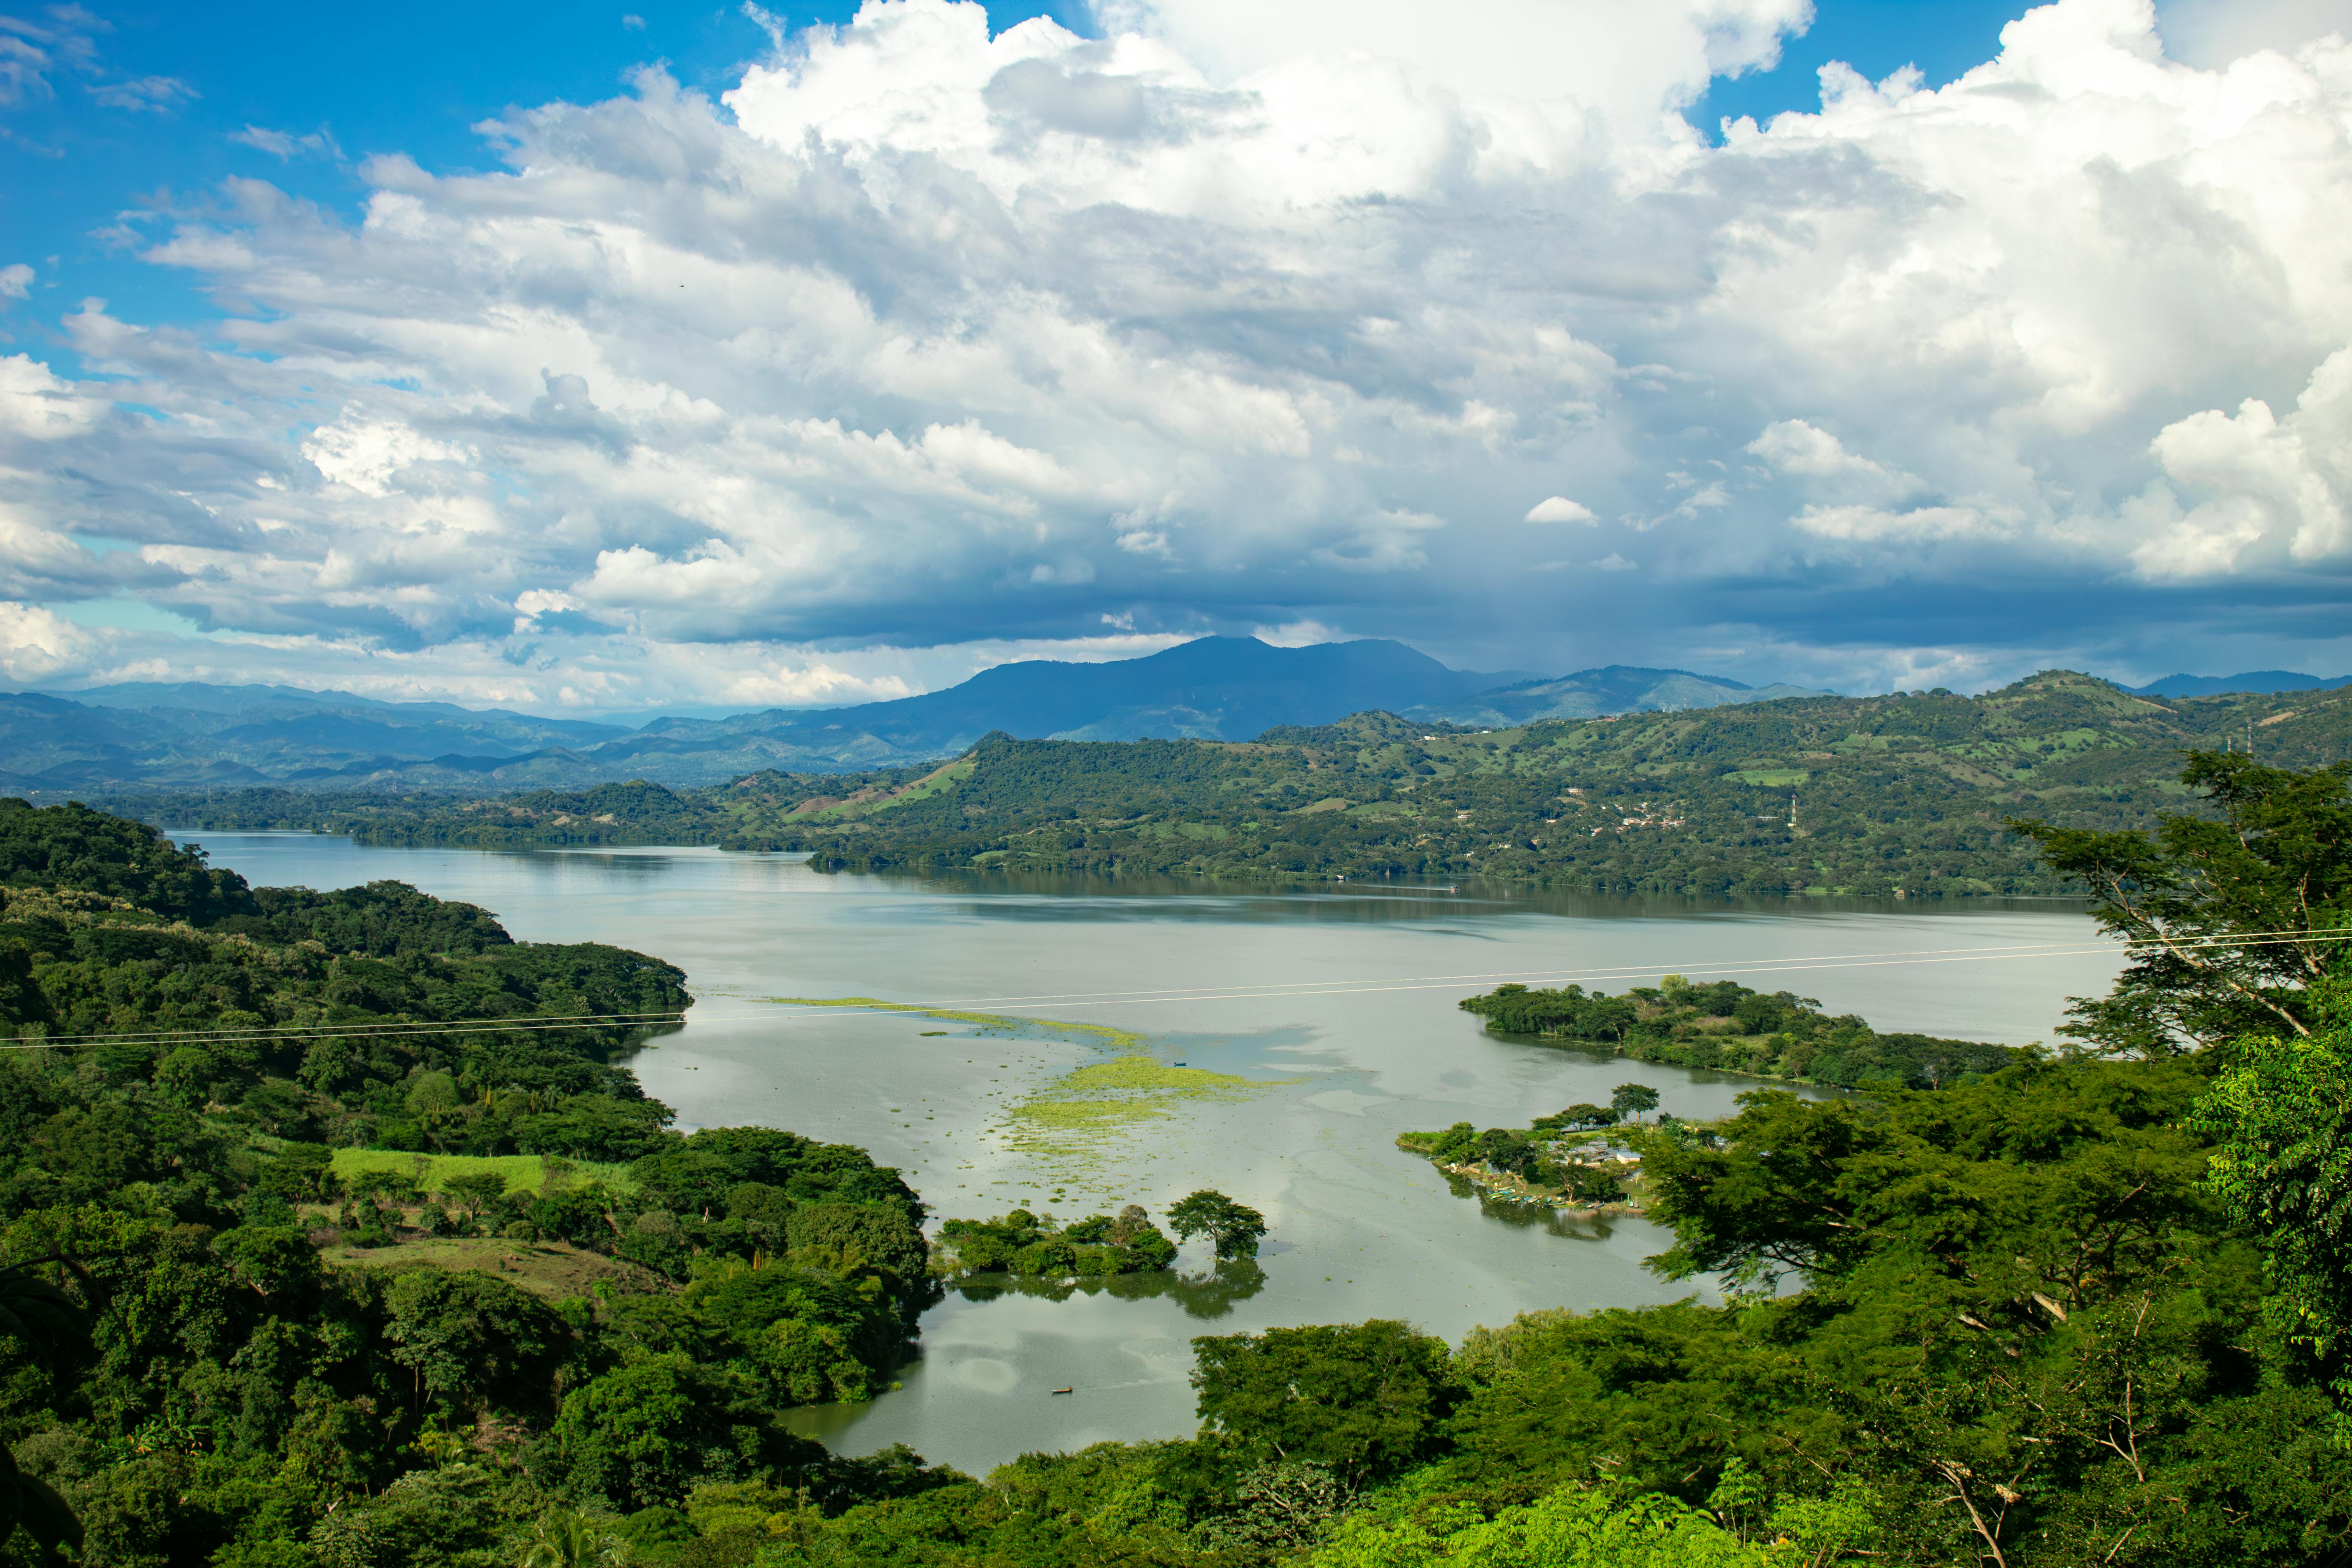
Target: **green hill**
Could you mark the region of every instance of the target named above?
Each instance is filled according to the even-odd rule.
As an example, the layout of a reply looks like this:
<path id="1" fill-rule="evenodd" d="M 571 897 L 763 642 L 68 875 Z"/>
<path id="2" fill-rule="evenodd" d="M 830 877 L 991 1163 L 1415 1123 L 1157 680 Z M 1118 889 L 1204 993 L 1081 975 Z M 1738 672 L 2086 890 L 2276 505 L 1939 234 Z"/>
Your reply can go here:
<path id="1" fill-rule="evenodd" d="M 192 827 L 311 826 L 375 842 L 475 844 L 691 843 L 813 851 L 826 868 L 1015 870 L 1277 880 L 1483 879 L 1597 890 L 1780 894 L 1803 891 L 1947 896 L 2067 890 L 2001 823 L 2018 814 L 2089 828 L 2138 826 L 2195 804 L 2176 781 L 2184 750 L 2252 745 L 2265 761 L 2300 766 L 2352 755 L 2352 692 L 2305 692 L 2164 700 L 2135 696 L 2094 677 L 2053 670 L 1975 699 L 1940 691 L 1861 699 L 1822 697 L 1476 731 L 1367 712 L 1328 727 L 1273 729 L 1251 742 L 1020 741 L 992 734 L 953 764 L 845 775 L 752 774 L 726 786 L 678 792 L 643 783 L 485 800 L 243 794 L 199 804 L 181 796 L 117 800 L 116 806 Z"/>

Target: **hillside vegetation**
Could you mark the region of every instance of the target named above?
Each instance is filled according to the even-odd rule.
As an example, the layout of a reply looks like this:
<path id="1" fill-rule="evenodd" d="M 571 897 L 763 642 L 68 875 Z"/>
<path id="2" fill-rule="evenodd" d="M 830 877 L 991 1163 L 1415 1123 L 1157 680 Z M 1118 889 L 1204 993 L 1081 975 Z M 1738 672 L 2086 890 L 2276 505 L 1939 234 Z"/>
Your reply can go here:
<path id="1" fill-rule="evenodd" d="M 2185 749 L 2252 746 L 2263 761 L 2297 767 L 2352 755 L 2352 692 L 2310 692 L 2156 701 L 2087 676 L 2050 671 L 1977 699 L 1939 692 L 1860 699 L 1814 698 L 1477 732 L 1369 713 L 1318 729 L 1273 729 L 1253 742 L 983 741 L 954 764 L 825 776 L 758 773 L 722 787 L 682 792 L 638 783 L 495 798 L 330 796 L 255 792 L 200 803 L 185 797 L 123 798 L 121 809 L 201 827 L 310 826 L 378 843 L 518 846 L 668 843 L 812 851 L 824 868 L 1016 870 L 1278 880 L 1480 879 L 1608 891 L 1952 895 L 2063 893 L 2074 886 L 2001 825 L 2020 815 L 2081 830 L 2147 827 L 2159 812 L 2197 804 L 2178 779 Z"/>
<path id="2" fill-rule="evenodd" d="M 751 1126 L 677 1134 L 617 1058 L 632 1032 L 562 1028 L 575 1013 L 675 1011 L 678 972 L 625 949 L 516 944 L 488 912 L 388 883 L 333 893 L 260 889 L 117 818 L 0 802 L 0 1002 L 10 1046 L 0 1065 L 0 1568 L 67 1560 L 93 1568 L 547 1568 L 632 1563 L 649 1568 L 1827 1568 L 1831 1564 L 2324 1568 L 2352 1547 L 2352 1251 L 2340 1217 L 2352 1210 L 2352 765 L 2292 773 L 2210 752 L 2189 761 L 2220 822 L 2164 823 L 2161 838 L 2045 837 L 2102 889 L 2101 921 L 2156 935 L 2289 933 L 2266 959 L 2159 948 L 2107 1000 L 2177 1025 L 2092 1042 L 2107 1056 L 1895 1057 L 1802 1002 L 1726 983 L 1611 995 L 1511 990 L 1471 1000 L 1495 1022 L 1564 1040 L 1765 1048 L 1871 1061 L 1832 1099 L 1760 1088 L 1719 1121 L 1680 1121 L 1647 1085 L 1483 1134 L 1465 1124 L 1408 1142 L 1606 1205 L 1622 1185 L 1594 1134 L 1638 1157 L 1644 1214 L 1672 1234 L 1653 1271 L 1727 1291 L 1642 1309 L 1535 1311 L 1450 1345 L 1398 1320 L 1278 1327 L 1193 1339 L 1194 1435 L 1020 1457 L 977 1480 L 897 1447 L 845 1460 L 784 1425 L 789 1405 L 880 1396 L 940 1274 L 1007 1266 L 1040 1293 L 1165 1262 L 1170 1244 L 1139 1206 L 1065 1224 L 1022 1211 L 922 1236 L 919 1197 L 860 1151 Z M 1266 1217 L 1205 1189 L 1165 1209 L 1175 1237 L 1207 1233 L 1223 1262 L 1185 1309 L 1213 1317 L 1254 1288 Z M 888 813 L 883 795 L 813 809 Z"/>
<path id="3" fill-rule="evenodd" d="M 877 1393 L 932 1295 L 917 1195 L 860 1151 L 756 1127 L 677 1133 L 624 1063 L 651 1022 L 690 1005 L 676 967 L 615 946 L 517 943 L 488 911 L 386 881 L 332 892 L 259 888 L 121 817 L 0 802 L 0 1564 L 56 1560 L 18 1543 L 72 1542 L 89 1565 L 512 1563 L 545 1495 L 604 1511 L 669 1508 L 698 1485 L 752 1476 L 861 1497 L 893 1495 L 893 1468 L 836 1461 L 780 1424 L 784 1406 Z"/>

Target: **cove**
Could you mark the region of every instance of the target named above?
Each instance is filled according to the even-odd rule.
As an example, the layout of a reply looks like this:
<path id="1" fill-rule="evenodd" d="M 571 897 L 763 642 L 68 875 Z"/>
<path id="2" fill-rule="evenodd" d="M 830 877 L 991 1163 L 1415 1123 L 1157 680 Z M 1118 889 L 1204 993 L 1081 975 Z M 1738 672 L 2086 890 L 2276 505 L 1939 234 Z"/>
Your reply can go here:
<path id="1" fill-rule="evenodd" d="M 1184 1274 L 1071 1288 L 956 1289 L 929 1314 L 901 1388 L 866 1405 L 798 1411 L 797 1425 L 848 1454 L 899 1442 L 976 1474 L 1024 1452 L 1190 1432 L 1189 1337 L 1296 1323 L 1400 1317 L 1451 1339 L 1531 1307 L 1632 1307 L 1683 1294 L 1640 1267 L 1665 1238 L 1639 1218 L 1596 1225 L 1457 1195 L 1429 1163 L 1392 1147 L 1397 1132 L 1464 1121 L 1514 1125 L 1630 1081 L 1651 1084 L 1675 1115 L 1717 1116 L 1756 1082 L 1494 1037 L 1454 1004 L 1507 978 L 1622 988 L 1683 971 L 1791 991 L 1889 1028 L 2020 1044 L 2050 1037 L 2068 995 L 2102 993 L 2121 963 L 2076 905 L 2049 901 L 1706 903 L 1589 898 L 1462 884 L 1457 891 L 1365 884 L 1310 889 L 823 874 L 791 858 L 693 849 L 520 852 L 368 847 L 313 834 L 205 833 L 189 837 L 256 884 L 331 888 L 388 878 L 491 909 L 520 940 L 613 942 L 680 964 L 698 1001 L 684 1027 L 638 1054 L 635 1071 L 687 1127 L 758 1122 L 861 1147 L 902 1170 L 936 1215 L 987 1215 L 1018 1205 L 1069 1216 L 1135 1201 L 1158 1215 L 1191 1189 L 1211 1185 L 1264 1212 L 1273 1229 L 1257 1269 L 1213 1273 L 1201 1249 L 1187 1250 Z M 1081 1151 L 1035 1136 L 1037 1105 L 1064 1105 L 1092 1068 L 1139 1055 L 1177 1072 L 1127 1074 L 1153 1087 L 1214 1076 L 1221 1088 L 1109 1120 Z M 852 997 L 937 1009 L 929 1014 L 771 1001 Z M 2033 957 L 1998 950 L 2046 942 L 2064 950 Z"/>

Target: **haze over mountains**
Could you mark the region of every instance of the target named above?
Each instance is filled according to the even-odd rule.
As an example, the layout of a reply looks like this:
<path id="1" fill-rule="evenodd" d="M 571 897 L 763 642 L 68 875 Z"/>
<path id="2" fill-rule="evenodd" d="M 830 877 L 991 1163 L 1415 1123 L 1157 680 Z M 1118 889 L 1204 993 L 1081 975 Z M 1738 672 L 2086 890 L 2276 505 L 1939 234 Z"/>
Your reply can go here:
<path id="1" fill-rule="evenodd" d="M 1374 639 L 1283 649 L 1246 637 L 1205 637 L 1139 659 L 1087 664 L 1034 661 L 994 667 L 953 688 L 906 699 L 828 710 L 771 710 L 719 719 L 658 718 L 639 727 L 281 688 L 137 682 L 71 693 L 0 693 L 0 788 L 41 793 L 122 787 L 209 788 L 280 784 L 309 788 L 473 791 L 576 786 L 638 777 L 677 785 L 720 783 L 754 771 L 829 772 L 892 766 L 960 753 L 992 730 L 1031 740 L 1251 739 L 1278 725 L 1318 725 L 1376 708 L 1425 723 L 1497 729 L 1621 712 L 1670 710 L 1823 695 L 1794 685 L 1758 687 L 1680 670 L 1611 666 L 1556 677 L 1455 670 L 1398 642 Z M 2231 678 L 2169 677 L 2136 693 L 2178 697 L 2218 690 L 2288 691 L 2352 684 L 2272 670 Z"/>

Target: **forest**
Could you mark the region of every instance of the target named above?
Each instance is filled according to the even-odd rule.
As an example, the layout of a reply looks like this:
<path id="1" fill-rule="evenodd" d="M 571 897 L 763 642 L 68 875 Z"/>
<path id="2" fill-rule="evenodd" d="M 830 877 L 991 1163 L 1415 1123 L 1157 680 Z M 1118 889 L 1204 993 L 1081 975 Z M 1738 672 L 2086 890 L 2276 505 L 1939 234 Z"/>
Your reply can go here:
<path id="1" fill-rule="evenodd" d="M 2067 893 L 2076 885 L 2006 824 L 2022 816 L 2076 831 L 2144 830 L 2200 799 L 2177 778 L 2186 752 L 2228 746 L 2275 765 L 2305 767 L 2352 756 L 2352 692 L 2154 700 L 2086 676 L 2054 670 L 1973 699 L 1938 690 L 1860 699 L 1803 699 L 1479 732 L 1367 713 L 1322 729 L 1276 729 L 1252 742 L 1020 741 L 998 734 L 942 765 L 858 774 L 754 773 L 722 787 L 677 791 L 643 783 L 489 798 L 316 795 L 284 790 L 116 797 L 112 809 L 176 827 L 309 827 L 377 843 L 500 847 L 657 843 L 811 852 L 820 868 L 1223 879 L 1291 883 L 1373 879 L 1407 884 L 1468 880 L 1613 893 L 1779 897 L 1818 893 L 1913 897 Z"/>
<path id="2" fill-rule="evenodd" d="M 0 1130 L 7 1153 L 0 1185 L 0 1352 L 18 1558 L 60 1547 L 89 1563 L 510 1563 L 535 1525 L 581 1508 L 630 1521 L 638 1535 L 691 1537 L 681 1505 L 698 1487 L 784 1480 L 835 1507 L 940 1481 L 902 1456 L 840 1462 L 781 1425 L 791 1405 L 871 1395 L 886 1385 L 922 1308 L 935 1298 L 916 1194 L 859 1151 L 757 1128 L 677 1133 L 622 1061 L 628 1048 L 690 1004 L 677 969 L 617 947 L 516 943 L 488 912 L 386 882 L 334 892 L 255 888 L 132 822 L 75 806 L 37 809 L 0 801 Z"/>
<path id="3" fill-rule="evenodd" d="M 6 1052 L 0 1056 L 0 1384 L 9 1560 L 105 1564 L 743 1565 L 1583 1568 L 1814 1568 L 1827 1564 L 2330 1564 L 2352 1549 L 2352 1163 L 2351 765 L 2294 770 L 2202 752 L 2179 781 L 2199 804 L 2140 831 L 2011 819 L 2136 953 L 2114 995 L 2078 1005 L 2067 1046 L 1920 1081 L 1875 1073 L 1827 1098 L 1762 1085 L 1720 1121 L 1644 1121 L 1656 1098 L 1559 1110 L 1517 1141 L 1602 1129 L 1640 1153 L 1648 1216 L 1668 1241 L 1649 1267 L 1690 1294 L 1663 1307 L 1531 1312 L 1451 1344 L 1388 1317 L 1195 1339 L 1193 1436 L 1024 1456 L 975 1479 L 900 1449 L 845 1460 L 782 1425 L 793 1404 L 887 1393 L 914 1316 L 939 1288 L 919 1196 L 860 1152 L 757 1128 L 677 1134 L 628 1077 L 623 1052 L 688 1004 L 675 969 L 621 949 L 514 943 L 488 913 L 387 884 L 326 894 L 258 889 L 118 816 L 0 802 Z M 1020 1212 L 957 1231 L 1040 1262 L 1155 1250 L 1148 1215 L 1054 1223 Z M 1635 1022 L 1731 1018 L 1745 1040 L 1790 1034 L 1802 999 L 1661 985 Z M 1205 1191 L 1164 1215 L 1238 1261 L 1256 1251 L 1264 1218 Z M 1573 1030 L 1626 1000 L 1524 992 L 1499 1006 L 1511 1020 Z"/>

